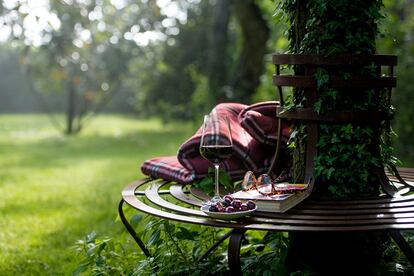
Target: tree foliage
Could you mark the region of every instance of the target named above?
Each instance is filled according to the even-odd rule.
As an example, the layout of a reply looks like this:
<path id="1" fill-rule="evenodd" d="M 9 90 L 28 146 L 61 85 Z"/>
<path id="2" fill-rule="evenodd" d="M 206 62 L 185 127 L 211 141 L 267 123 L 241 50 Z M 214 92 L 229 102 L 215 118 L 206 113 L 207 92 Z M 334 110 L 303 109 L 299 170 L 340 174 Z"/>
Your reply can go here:
<path id="1" fill-rule="evenodd" d="M 413 123 L 414 115 L 414 109 L 411 107 L 414 102 L 414 95 L 412 92 L 411 77 L 414 73 L 414 54 L 413 39 L 414 19 L 413 15 L 414 11 L 414 3 L 411 1 L 402 1 L 384 0 L 384 13 L 385 17 L 380 26 L 381 34 L 377 44 L 379 52 L 394 54 L 398 56 L 398 65 L 395 72 L 397 77 L 397 87 L 393 95 L 393 104 L 395 107 L 395 117 L 393 121 L 394 132 L 396 133 L 395 142 L 396 155 L 403 161 L 403 166 L 412 166 L 414 163 L 414 145 L 413 141 L 414 129 Z"/>
<path id="2" fill-rule="evenodd" d="M 267 43 L 269 36 L 268 21 L 263 17 L 261 8 L 252 0 L 234 1 L 226 0 L 224 1 L 202 1 L 197 5 L 192 6 L 187 10 L 188 16 L 188 23 L 180 26 L 179 33 L 166 47 L 159 52 L 156 64 L 157 71 L 150 74 L 146 80 L 149 91 L 145 93 L 142 104 L 161 113 L 166 118 L 191 118 L 208 111 L 217 103 L 225 101 L 234 101 L 248 103 L 252 101 L 252 97 L 259 85 L 264 68 L 264 56 L 267 50 Z"/>
<path id="3" fill-rule="evenodd" d="M 127 74 L 129 62 L 134 58 L 138 58 L 142 49 L 151 42 L 165 40 L 168 36 L 176 34 L 175 19 L 168 17 L 165 10 L 154 2 L 116 1 L 109 3 L 105 1 L 42 1 L 37 4 L 31 1 L 9 1 L 2 3 L 2 12 L 3 30 L 10 31 L 9 35 L 13 46 L 21 50 L 22 62 L 26 67 L 29 74 L 36 84 L 36 89 L 44 93 L 61 93 L 67 96 L 67 123 L 64 131 L 69 134 L 78 132 L 82 126 L 84 118 L 100 110 L 111 98 L 113 94 L 123 89 L 123 79 Z M 176 8 L 184 11 L 188 5 L 185 1 L 174 1 Z M 186 20 L 182 14 L 178 14 L 182 21 Z M 171 22 L 163 22 L 168 18 Z"/>
<path id="4" fill-rule="evenodd" d="M 117 102 L 123 102 L 118 111 L 130 106 L 141 115 L 160 115 L 166 118 L 194 118 L 207 111 L 217 102 L 230 101 L 252 102 L 275 99 L 275 92 L 271 79 L 274 69 L 270 61 L 270 54 L 274 52 L 285 52 L 288 48 L 289 31 L 285 33 L 286 22 L 275 22 L 274 14 L 278 4 L 294 6 L 297 1 L 219 0 L 199 1 L 170 0 L 160 1 L 151 0 L 133 1 L 75 0 L 47 1 L 9 0 L 1 2 L 0 19 L 1 26 L 0 41 L 9 33 L 7 46 L 19 51 L 21 55 L 20 62 L 25 65 L 27 75 L 35 82 L 36 97 L 42 101 L 46 110 L 63 111 L 72 119 L 72 131 L 77 132 L 89 116 L 102 109 L 118 94 Z M 380 27 L 382 37 L 377 42 L 378 52 L 399 55 L 399 64 L 396 69 L 398 83 L 393 103 L 397 107 L 394 126 L 397 133 L 396 146 L 399 157 L 403 160 L 413 160 L 414 150 L 412 139 L 414 132 L 411 122 L 414 115 L 409 103 L 413 101 L 410 89 L 410 77 L 412 73 L 414 50 L 412 46 L 413 8 L 412 1 L 385 0 L 383 12 L 385 17 Z M 364 14 L 367 20 L 358 23 L 355 19 L 362 12 L 356 8 L 350 17 L 343 13 L 344 1 L 316 5 L 317 1 L 309 1 L 310 12 L 323 21 L 308 21 L 310 32 L 301 44 L 318 52 L 331 54 L 353 48 L 366 52 L 376 46 L 363 39 L 373 37 L 375 33 L 363 34 L 363 27 L 374 23 L 371 18 L 381 16 L 374 7 Z M 68 104 L 70 91 L 74 94 L 73 106 L 61 110 L 55 99 L 60 98 Z M 347 23 L 330 22 L 325 33 L 319 36 L 322 29 L 315 26 L 335 17 Z M 246 63 L 245 54 L 248 47 L 250 52 L 259 53 L 255 63 Z M 307 18 L 290 18 L 295 26 Z M 319 43 L 332 42 L 330 47 L 321 49 Z M 336 5 L 334 14 L 326 14 L 331 5 Z M 251 39 L 245 30 L 254 26 Z M 253 75 L 252 79 L 245 84 L 244 79 Z M 266 42 L 266 25 L 269 30 Z M 254 16 L 248 18 L 247 10 Z M 69 127 L 62 127 L 63 131 L 68 131 Z M 346 32 L 355 28 L 355 33 Z M 259 35 L 260 27 L 265 31 Z M 414 163 L 406 162 L 407 167 Z M 257 43 L 252 47 L 249 42 Z"/>

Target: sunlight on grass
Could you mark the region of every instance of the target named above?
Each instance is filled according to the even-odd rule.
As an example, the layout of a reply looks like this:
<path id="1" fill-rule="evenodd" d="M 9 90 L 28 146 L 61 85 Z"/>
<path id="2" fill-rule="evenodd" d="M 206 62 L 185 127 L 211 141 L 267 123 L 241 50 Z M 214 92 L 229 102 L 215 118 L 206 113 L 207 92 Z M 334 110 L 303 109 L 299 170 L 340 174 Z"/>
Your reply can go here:
<path id="1" fill-rule="evenodd" d="M 0 275 L 18 274 L 33 275 L 42 275 L 71 274 L 77 263 L 76 254 L 72 247 L 76 240 L 80 239 L 93 230 L 103 235 L 121 233 L 123 228 L 120 223 L 115 221 L 117 214 L 117 206 L 122 188 L 135 179 L 141 177 L 139 166 L 145 159 L 158 155 L 174 155 L 178 147 L 191 133 L 191 126 L 182 124 L 166 125 L 157 120 L 139 120 L 133 117 L 119 116 L 101 116 L 92 121 L 78 136 L 70 137 L 63 136 L 50 125 L 46 116 L 40 115 L 2 115 L 0 119 L 0 197 L 0 209 Z"/>

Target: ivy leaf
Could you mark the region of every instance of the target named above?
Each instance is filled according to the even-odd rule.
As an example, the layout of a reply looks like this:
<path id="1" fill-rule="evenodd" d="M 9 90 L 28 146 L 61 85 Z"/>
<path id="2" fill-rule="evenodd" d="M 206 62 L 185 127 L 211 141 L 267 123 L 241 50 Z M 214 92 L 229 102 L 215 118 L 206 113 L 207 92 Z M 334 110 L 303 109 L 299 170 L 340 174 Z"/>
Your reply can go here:
<path id="1" fill-rule="evenodd" d="M 208 176 L 196 182 L 195 181 L 193 185 L 197 188 L 198 188 L 208 195 L 209 195 L 213 194 L 214 188 L 214 179 L 210 176 Z"/>
<path id="2" fill-rule="evenodd" d="M 231 189 L 233 187 L 230 175 L 225 171 L 224 170 L 220 170 L 219 175 L 219 183 L 223 185 L 225 189 Z"/>
<path id="3" fill-rule="evenodd" d="M 329 76 L 328 72 L 324 69 L 319 68 L 316 70 L 315 77 L 314 75 L 317 85 L 317 89 L 321 89 L 324 86 L 329 82 Z"/>
<path id="4" fill-rule="evenodd" d="M 201 190 L 208 195 L 213 195 L 214 193 L 214 187 L 215 179 L 214 172 L 215 174 L 214 168 L 209 167 L 208 171 L 209 175 L 202 179 L 198 181 L 195 181 L 193 185 Z M 229 189 L 229 190 L 233 188 L 233 183 L 231 178 L 229 174 L 224 170 L 220 169 L 219 174 L 219 182 L 225 189 Z"/>
<path id="5" fill-rule="evenodd" d="M 330 179 L 332 175 L 332 173 L 336 170 L 334 169 L 336 168 L 332 167 L 327 170 L 326 171 L 327 179 Z"/>
<path id="6" fill-rule="evenodd" d="M 315 111 L 319 114 L 320 114 L 322 105 L 322 101 L 320 98 L 315 104 Z"/>

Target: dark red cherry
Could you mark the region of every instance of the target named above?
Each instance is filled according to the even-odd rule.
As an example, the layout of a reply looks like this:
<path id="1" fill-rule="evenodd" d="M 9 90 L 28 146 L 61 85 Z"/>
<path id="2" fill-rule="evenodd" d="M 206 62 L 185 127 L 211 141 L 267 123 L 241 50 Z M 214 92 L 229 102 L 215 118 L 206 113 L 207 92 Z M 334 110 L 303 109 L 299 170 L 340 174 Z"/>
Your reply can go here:
<path id="1" fill-rule="evenodd" d="M 224 198 L 223 202 L 222 200 L 222 205 L 225 207 L 227 207 L 231 205 L 232 201 L 227 198 Z"/>
<path id="2" fill-rule="evenodd" d="M 222 198 L 225 200 L 227 199 L 231 202 L 235 199 L 230 195 L 226 195 Z"/>
<path id="3" fill-rule="evenodd" d="M 242 203 L 241 205 L 241 209 L 240 207 L 241 211 L 248 211 L 249 209 L 249 208 L 246 203 Z"/>
<path id="4" fill-rule="evenodd" d="M 242 203 L 241 202 L 240 200 L 233 200 L 231 204 L 235 209 L 239 209 L 240 208 Z"/>
<path id="5" fill-rule="evenodd" d="M 247 204 L 247 207 L 251 210 L 256 208 L 256 206 L 255 202 L 251 201 L 247 201 L 246 206 Z"/>

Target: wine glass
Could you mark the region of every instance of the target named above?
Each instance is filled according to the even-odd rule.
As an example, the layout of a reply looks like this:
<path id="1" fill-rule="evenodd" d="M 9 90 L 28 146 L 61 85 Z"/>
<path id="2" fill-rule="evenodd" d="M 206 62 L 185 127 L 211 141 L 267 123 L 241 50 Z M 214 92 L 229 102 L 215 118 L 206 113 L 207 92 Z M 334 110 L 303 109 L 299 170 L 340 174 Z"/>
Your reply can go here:
<path id="1" fill-rule="evenodd" d="M 228 116 L 219 116 L 215 113 L 211 113 L 210 115 L 205 115 L 202 130 L 202 135 L 200 145 L 200 152 L 201 156 L 213 164 L 215 169 L 215 184 L 214 195 L 210 202 L 214 203 L 218 202 L 222 200 L 219 193 L 219 166 L 221 162 L 231 157 L 232 153 L 233 142 L 232 141 L 231 130 Z"/>

